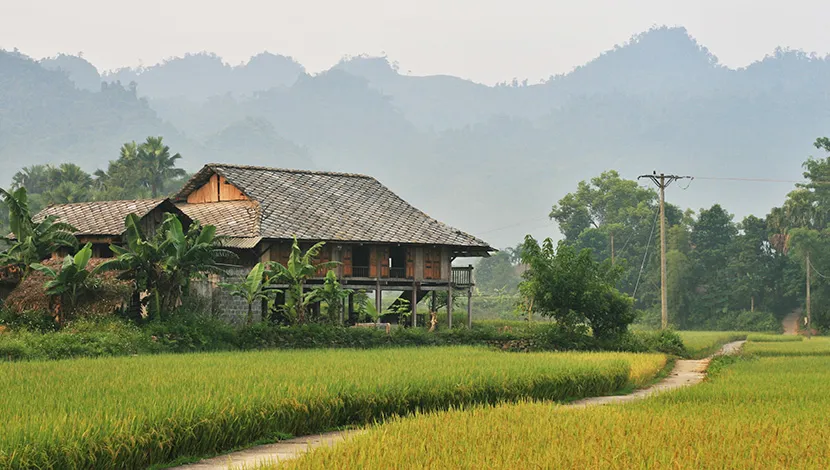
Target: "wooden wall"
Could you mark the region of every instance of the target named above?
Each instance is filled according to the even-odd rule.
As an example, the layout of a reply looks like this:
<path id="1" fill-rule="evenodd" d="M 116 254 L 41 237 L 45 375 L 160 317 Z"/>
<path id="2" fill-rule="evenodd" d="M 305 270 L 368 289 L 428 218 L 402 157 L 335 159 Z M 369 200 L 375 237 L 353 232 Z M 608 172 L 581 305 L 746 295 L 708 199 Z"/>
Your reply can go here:
<path id="1" fill-rule="evenodd" d="M 451 275 L 451 250 L 446 247 L 420 246 L 408 246 L 406 252 L 406 277 L 417 281 L 428 280 L 448 280 Z M 318 257 L 316 262 L 335 261 L 340 263 L 335 270 L 339 277 L 353 277 L 353 245 L 346 243 L 331 242 L 326 244 Z M 369 263 L 369 277 L 389 278 L 390 274 L 389 263 L 389 245 L 375 245 L 369 247 L 370 258 Z M 284 265 L 287 263 L 291 248 L 291 241 L 283 241 L 270 244 L 261 258 L 263 262 L 276 261 Z M 321 270 L 317 276 L 324 276 L 327 270 Z M 310 247 L 304 244 L 300 246 L 304 250 Z"/>
<path id="2" fill-rule="evenodd" d="M 192 192 L 188 195 L 187 202 L 192 204 L 228 201 L 246 200 L 250 199 L 241 192 L 237 187 L 227 182 L 224 177 L 214 174 L 207 183 L 198 189 Z"/>

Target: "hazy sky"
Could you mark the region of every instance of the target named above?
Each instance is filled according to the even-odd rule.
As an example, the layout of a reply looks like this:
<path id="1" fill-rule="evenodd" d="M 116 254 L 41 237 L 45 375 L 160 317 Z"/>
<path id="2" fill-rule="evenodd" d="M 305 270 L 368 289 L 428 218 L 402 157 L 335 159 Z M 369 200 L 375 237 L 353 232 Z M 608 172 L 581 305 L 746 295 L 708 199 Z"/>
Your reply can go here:
<path id="1" fill-rule="evenodd" d="M 36 59 L 62 52 L 79 53 L 103 70 L 142 63 L 148 66 L 169 57 L 206 50 L 217 53 L 234 65 L 263 50 L 294 56 L 312 72 L 328 68 L 345 55 L 385 53 L 400 64 L 400 72 L 418 74 L 451 74 L 487 83 L 527 77 L 533 82 L 574 68 L 609 48 L 654 25 L 683 25 L 728 66 L 741 66 L 758 59 L 780 45 L 825 54 L 830 52 L 830 28 L 826 28 L 830 2 L 815 0 L 770 1 L 766 0 L 650 0 L 630 1 L 608 0 L 412 0 L 405 2 L 393 0 L 233 0 L 146 0 L 139 2 L 112 0 L 0 0 L 0 48 L 17 48 Z"/>

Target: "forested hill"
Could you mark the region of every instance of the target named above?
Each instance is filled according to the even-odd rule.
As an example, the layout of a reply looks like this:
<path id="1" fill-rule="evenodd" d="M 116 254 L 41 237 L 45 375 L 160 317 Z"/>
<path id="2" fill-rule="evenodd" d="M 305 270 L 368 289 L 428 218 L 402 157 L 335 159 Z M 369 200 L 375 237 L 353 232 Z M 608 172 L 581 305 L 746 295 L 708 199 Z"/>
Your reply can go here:
<path id="1" fill-rule="evenodd" d="M 477 234 L 499 246 L 513 245 L 528 230 L 540 235 L 556 235 L 555 227 L 542 228 L 551 205 L 578 182 L 613 167 L 629 178 L 654 170 L 701 176 L 800 178 L 800 163 L 811 153 L 811 143 L 830 129 L 830 61 L 782 49 L 739 71 L 725 67 L 682 28 L 656 28 L 613 48 L 572 72 L 535 85 L 520 82 L 491 87 L 450 76 L 412 77 L 384 58 L 358 57 L 344 60 L 328 71 L 311 76 L 292 58 L 265 53 L 240 66 L 229 66 L 211 54 L 194 54 L 151 67 L 98 74 L 98 81 L 121 81 L 94 92 L 95 72 L 82 58 L 65 56 L 37 63 L 14 53 L 0 54 L 0 165 L 11 173 L 24 164 L 74 160 L 91 170 L 116 157 L 119 144 L 159 133 L 182 156 L 189 170 L 208 160 L 368 172 L 432 215 Z M 685 191 L 673 190 L 668 196 L 679 205 L 697 208 L 720 202 L 740 216 L 749 213 L 765 214 L 791 187 L 787 185 L 758 186 L 697 180 Z"/>

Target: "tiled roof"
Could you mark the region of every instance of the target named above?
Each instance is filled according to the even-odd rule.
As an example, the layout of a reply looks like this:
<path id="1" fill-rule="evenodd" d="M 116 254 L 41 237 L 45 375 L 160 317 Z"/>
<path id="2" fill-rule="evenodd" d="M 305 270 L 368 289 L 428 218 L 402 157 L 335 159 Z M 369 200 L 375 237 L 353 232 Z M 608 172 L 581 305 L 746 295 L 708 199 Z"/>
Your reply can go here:
<path id="1" fill-rule="evenodd" d="M 125 218 L 132 212 L 142 218 L 157 207 L 163 204 L 169 205 L 169 209 L 175 210 L 174 206 L 166 199 L 150 199 L 146 200 L 108 201 L 101 201 L 55 205 L 51 205 L 40 212 L 32 219 L 40 221 L 51 215 L 57 216 L 59 221 L 70 224 L 77 229 L 76 235 L 121 235 L 125 230 Z"/>
<path id="2" fill-rule="evenodd" d="M 295 236 L 302 240 L 316 240 L 447 245 L 491 250 L 486 242 L 436 220 L 409 204 L 372 177 L 355 174 L 293 170 L 221 164 L 208 164 L 193 177 L 177 196 L 176 200 L 185 200 L 188 194 L 207 182 L 214 173 L 219 174 L 253 200 L 261 204 L 260 235 L 264 238 L 289 239 Z M 225 203 L 207 203 L 206 206 Z"/>
<path id="3" fill-rule="evenodd" d="M 260 233 L 260 215 L 259 204 L 254 201 L 224 201 L 226 202 L 196 204 L 178 203 L 177 207 L 195 221 L 216 226 L 218 235 L 232 237 L 258 237 Z"/>

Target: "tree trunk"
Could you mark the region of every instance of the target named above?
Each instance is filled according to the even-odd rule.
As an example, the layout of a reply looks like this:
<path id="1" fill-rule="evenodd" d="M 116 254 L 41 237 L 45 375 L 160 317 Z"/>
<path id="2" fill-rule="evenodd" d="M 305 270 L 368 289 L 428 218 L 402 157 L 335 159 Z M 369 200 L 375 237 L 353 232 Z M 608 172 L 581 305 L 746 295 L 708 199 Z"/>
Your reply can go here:
<path id="1" fill-rule="evenodd" d="M 253 302 L 249 302 L 248 305 L 247 317 L 246 322 L 248 326 L 252 325 L 253 318 L 252 305 Z"/>

